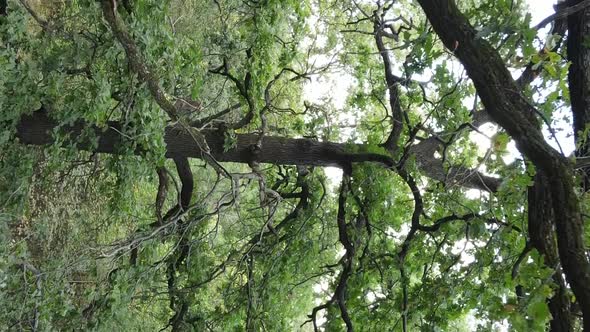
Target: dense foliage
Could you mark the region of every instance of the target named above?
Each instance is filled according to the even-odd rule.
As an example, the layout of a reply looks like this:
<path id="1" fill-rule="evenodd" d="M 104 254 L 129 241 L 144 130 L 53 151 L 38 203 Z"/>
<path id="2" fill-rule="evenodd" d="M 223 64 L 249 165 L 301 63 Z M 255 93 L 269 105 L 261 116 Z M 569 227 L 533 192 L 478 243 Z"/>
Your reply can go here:
<path id="1" fill-rule="evenodd" d="M 453 1 L 197 0 L 75 0 L 51 1 L 17 0 L 0 3 L 0 324 L 9 330 L 220 331 L 288 331 L 292 330 L 429 331 L 572 331 L 590 329 L 588 249 L 590 228 L 580 226 L 588 219 L 587 170 L 590 71 L 588 46 L 590 14 L 583 1 L 565 1 L 545 27 L 534 27 L 523 0 L 497 0 Z M 565 35 L 585 42 L 567 43 Z"/>

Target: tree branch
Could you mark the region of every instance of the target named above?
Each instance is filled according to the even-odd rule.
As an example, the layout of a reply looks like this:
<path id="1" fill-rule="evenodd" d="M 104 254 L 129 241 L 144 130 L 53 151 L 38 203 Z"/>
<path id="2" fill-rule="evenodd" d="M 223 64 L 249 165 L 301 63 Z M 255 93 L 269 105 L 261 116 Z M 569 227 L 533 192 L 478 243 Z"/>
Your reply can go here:
<path id="1" fill-rule="evenodd" d="M 384 44 L 382 37 L 384 26 L 383 22 L 380 20 L 384 19 L 375 13 L 374 16 L 374 35 L 375 41 L 383 62 L 386 82 L 389 93 L 389 102 L 392 114 L 392 128 L 391 132 L 383 146 L 394 154 L 397 149 L 397 145 L 403 128 L 403 112 L 399 100 L 399 94 L 398 83 L 401 81 L 393 74 L 391 61 L 389 57 L 389 53 Z"/>
<path id="2" fill-rule="evenodd" d="M 563 8 L 551 15 L 547 17 L 540 22 L 536 25 L 534 27 L 535 30 L 540 30 L 548 24 L 554 21 L 567 18 L 567 17 L 580 11 L 590 6 L 590 0 L 584 0 L 575 5 Z"/>
<path id="3" fill-rule="evenodd" d="M 204 155 L 204 159 L 216 169 L 222 173 L 225 173 L 210 155 L 208 144 L 206 140 L 198 129 L 189 126 L 184 119 L 180 118 L 178 110 L 174 105 L 166 96 L 164 92 L 159 85 L 159 78 L 153 68 L 149 68 L 132 38 L 125 28 L 124 24 L 118 16 L 116 9 L 116 0 L 103 0 L 101 1 L 104 18 L 108 23 L 114 35 L 123 47 L 133 71 L 138 75 L 140 80 L 146 83 L 150 93 L 160 108 L 166 112 L 171 120 L 178 122 L 181 128 L 187 131 L 198 146 Z"/>

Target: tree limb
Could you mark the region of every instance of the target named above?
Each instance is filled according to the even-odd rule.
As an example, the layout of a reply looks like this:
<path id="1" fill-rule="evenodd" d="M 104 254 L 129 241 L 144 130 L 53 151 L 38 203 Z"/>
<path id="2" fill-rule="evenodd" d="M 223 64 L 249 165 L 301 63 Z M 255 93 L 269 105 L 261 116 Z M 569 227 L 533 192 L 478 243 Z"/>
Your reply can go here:
<path id="1" fill-rule="evenodd" d="M 328 166 L 343 168 L 351 163 L 374 162 L 391 168 L 395 163 L 390 156 L 384 154 L 355 152 L 350 151 L 366 151 L 367 147 L 361 144 L 355 145 L 316 141 L 311 139 L 301 139 L 270 136 L 264 136 L 263 141 L 264 149 L 260 150 L 257 156 L 259 162 L 281 165 Z M 468 176 L 461 178 L 459 167 L 453 177 L 445 175 L 442 165 L 437 164 L 432 156 L 437 146 L 431 141 L 424 141 L 411 148 L 412 153 L 416 153 L 419 169 L 428 176 L 440 181 L 450 180 L 455 183 L 471 188 L 494 191 L 499 187 L 501 179 L 485 176 L 476 171 L 463 169 Z M 251 146 L 257 143 L 260 135 L 250 134 L 236 134 L 236 146 L 225 152 L 223 133 L 217 130 L 203 130 L 202 133 L 208 143 L 211 156 L 218 162 L 228 162 L 249 163 L 252 159 Z M 55 121 L 49 118 L 46 112 L 40 111 L 22 117 L 16 128 L 16 136 L 22 143 L 36 145 L 46 145 L 55 143 L 52 133 L 58 125 Z M 191 134 L 172 126 L 165 128 L 164 139 L 167 146 L 166 157 L 171 158 L 179 156 L 191 158 L 203 158 L 201 147 L 195 143 Z M 104 153 L 117 153 L 117 147 L 125 143 L 125 139 L 121 134 L 121 125 L 116 122 L 108 122 L 106 130 L 93 126 L 92 127 L 98 139 L 96 150 L 90 142 L 76 142 L 78 148 Z M 82 131 L 90 126 L 83 122 L 78 122 L 70 126 L 62 126 L 61 129 L 71 137 L 78 137 Z M 143 151 L 137 150 L 138 155 Z"/>

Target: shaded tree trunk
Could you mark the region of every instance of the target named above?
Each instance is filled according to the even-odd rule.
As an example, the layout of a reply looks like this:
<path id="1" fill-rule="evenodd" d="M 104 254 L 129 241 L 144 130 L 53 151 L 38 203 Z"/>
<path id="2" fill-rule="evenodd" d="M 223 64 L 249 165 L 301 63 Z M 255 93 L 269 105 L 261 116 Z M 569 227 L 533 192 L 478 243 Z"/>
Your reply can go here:
<path id="1" fill-rule="evenodd" d="M 576 153 L 576 157 L 590 157 L 590 132 L 586 130 L 590 123 L 590 16 L 590 8 L 586 8 L 568 17 L 568 30 L 567 53 L 570 64 L 568 76 L 571 103 L 573 118 L 573 128 L 575 140 L 577 146 Z M 583 181 L 585 190 L 590 190 L 590 166 L 582 169 L 584 177 Z M 572 6 L 582 2 L 582 0 L 568 0 L 567 5 Z"/>
<path id="2" fill-rule="evenodd" d="M 545 265 L 556 270 L 552 277 L 555 287 L 555 292 L 552 297 L 548 299 L 548 304 L 552 317 L 550 324 L 550 332 L 568 332 L 573 331 L 573 321 L 571 313 L 571 303 L 567 293 L 567 288 L 563 279 L 555 241 L 554 224 L 555 217 L 553 211 L 548 177 L 539 171 L 534 178 L 534 185 L 528 188 L 528 232 L 531 244 L 544 258 Z"/>
<path id="3" fill-rule="evenodd" d="M 363 145 L 349 146 L 342 144 L 316 141 L 311 139 L 299 139 L 268 136 L 264 137 L 261 150 L 255 152 L 253 148 L 260 137 L 256 134 L 236 134 L 235 144 L 230 148 L 224 148 L 225 141 L 224 132 L 217 130 L 202 130 L 211 151 L 212 156 L 219 162 L 227 162 L 248 163 L 255 160 L 262 163 L 296 165 L 346 167 L 353 162 L 377 162 L 389 167 L 393 165 L 393 161 L 388 155 L 373 153 L 351 152 L 366 149 Z M 95 149 L 90 142 L 79 142 L 76 138 L 89 126 L 81 121 L 71 126 L 64 126 L 60 129 L 78 142 L 78 147 L 82 149 L 92 149 L 97 152 L 106 153 L 116 153 L 125 140 L 121 133 L 121 125 L 116 122 L 109 122 L 107 131 L 94 126 L 93 128 L 98 138 L 98 144 Z M 51 144 L 55 141 L 51 133 L 59 125 L 49 118 L 45 112 L 36 112 L 31 115 L 23 116 L 17 127 L 16 135 L 24 144 L 43 145 Z M 176 127 L 166 127 L 165 132 L 165 140 L 167 147 L 166 157 L 170 158 L 181 157 L 202 158 L 202 151 L 188 132 Z"/>
<path id="4" fill-rule="evenodd" d="M 567 279 L 581 307 L 584 318 L 584 328 L 590 332 L 590 263 L 586 252 L 580 204 L 574 188 L 573 167 L 565 157 L 548 145 L 536 123 L 530 119 L 530 115 L 538 112 L 524 97 L 498 53 L 488 42 L 481 38 L 465 16 L 460 12 L 455 2 L 451 0 L 418 0 L 432 26 L 447 48 L 453 51 L 465 68 L 474 85 L 486 109 L 495 122 L 502 126 L 515 141 L 520 152 L 533 162 L 536 168 L 546 174 L 549 179 L 554 212 L 559 256 Z"/>
<path id="5" fill-rule="evenodd" d="M 368 148 L 361 144 L 343 144 L 306 139 L 265 136 L 260 151 L 252 151 L 259 138 L 258 134 L 236 134 L 235 146 L 225 152 L 224 145 L 224 133 L 218 130 L 202 130 L 213 157 L 220 162 L 249 163 L 255 159 L 257 162 L 286 165 L 319 166 L 330 166 L 344 168 L 350 167 L 350 163 L 361 162 L 374 162 L 382 164 L 386 167 L 392 167 L 394 163 L 390 155 L 374 153 L 364 153 Z M 500 179 L 483 175 L 475 171 L 459 167 L 450 174 L 446 174 L 440 160 L 436 160 L 433 156 L 436 145 L 427 140 L 412 147 L 411 152 L 416 154 L 420 169 L 427 175 L 441 182 L 449 178 L 464 186 L 495 192 L 501 183 Z M 22 117 L 17 126 L 16 136 L 25 144 L 44 145 L 53 143 L 52 131 L 58 126 L 56 122 L 49 118 L 46 113 L 41 111 Z M 202 158 L 201 151 L 189 133 L 173 127 L 166 127 L 164 138 L 167 146 L 166 156 L 170 158 L 179 157 Z M 98 146 L 92 150 L 104 153 L 116 153 L 124 139 L 120 133 L 121 127 L 119 123 L 110 122 L 107 131 L 95 127 L 94 130 L 98 138 Z M 69 133 L 70 137 L 75 138 L 89 125 L 79 122 L 72 126 L 62 127 L 62 131 Z M 83 142 L 77 144 L 80 149 L 90 149 L 92 145 Z"/>
<path id="6" fill-rule="evenodd" d="M 571 310 L 571 302 L 568 296 L 568 289 L 563 278 L 555 241 L 555 217 L 553 210 L 548 177 L 541 172 L 537 172 L 534 178 L 534 184 L 528 190 L 528 233 L 530 245 L 543 255 L 545 265 L 556 271 L 552 277 L 554 283 L 555 291 L 552 297 L 547 299 L 552 318 L 550 324 L 550 332 L 568 332 L 573 330 L 573 318 Z M 532 82 L 540 73 L 542 68 L 535 69 L 535 64 L 531 62 L 525 69 L 523 73 L 516 82 L 519 87 Z M 553 22 L 553 27 L 550 33 L 564 36 L 567 29 L 567 18 L 560 18 Z M 556 12 L 562 11 L 567 4 L 559 3 L 554 6 Z M 557 43 L 551 51 L 557 52 L 561 43 Z"/>

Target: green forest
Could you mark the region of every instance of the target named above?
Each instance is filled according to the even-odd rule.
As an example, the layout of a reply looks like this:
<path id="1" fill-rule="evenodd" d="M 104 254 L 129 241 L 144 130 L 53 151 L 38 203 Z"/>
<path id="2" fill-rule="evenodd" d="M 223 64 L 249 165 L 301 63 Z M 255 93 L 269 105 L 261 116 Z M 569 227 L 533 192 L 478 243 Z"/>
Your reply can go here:
<path id="1" fill-rule="evenodd" d="M 532 19 L 531 1 L 521 0 L 0 0 L 0 331 L 534 331 L 590 331 L 590 0 L 566 0 L 555 3 L 553 13 L 540 21 Z"/>

